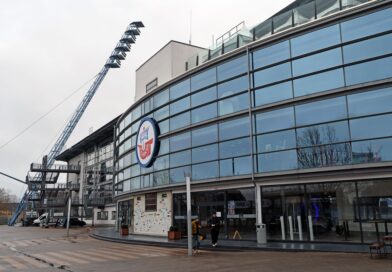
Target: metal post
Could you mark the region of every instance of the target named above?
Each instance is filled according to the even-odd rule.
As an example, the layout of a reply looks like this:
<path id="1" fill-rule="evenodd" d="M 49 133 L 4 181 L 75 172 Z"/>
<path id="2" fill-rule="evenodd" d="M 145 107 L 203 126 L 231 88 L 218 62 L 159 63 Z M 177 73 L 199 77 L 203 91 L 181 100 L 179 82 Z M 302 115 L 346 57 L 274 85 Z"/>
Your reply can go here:
<path id="1" fill-rule="evenodd" d="M 288 216 L 289 225 L 290 235 L 290 240 L 294 240 L 293 227 L 293 223 L 292 216 Z"/>
<path id="2" fill-rule="evenodd" d="M 297 216 L 298 228 L 299 234 L 299 238 L 302 242 L 303 239 L 302 226 L 301 216 Z"/>
<path id="3" fill-rule="evenodd" d="M 67 237 L 69 237 L 69 233 L 70 221 L 71 203 L 71 196 L 72 192 L 73 191 L 69 190 L 68 206 L 67 221 Z"/>
<path id="4" fill-rule="evenodd" d="M 188 256 L 192 256 L 192 235 L 191 216 L 191 193 L 190 182 L 190 178 L 188 175 L 186 178 L 186 187 L 187 205 L 187 228 L 188 246 Z"/>

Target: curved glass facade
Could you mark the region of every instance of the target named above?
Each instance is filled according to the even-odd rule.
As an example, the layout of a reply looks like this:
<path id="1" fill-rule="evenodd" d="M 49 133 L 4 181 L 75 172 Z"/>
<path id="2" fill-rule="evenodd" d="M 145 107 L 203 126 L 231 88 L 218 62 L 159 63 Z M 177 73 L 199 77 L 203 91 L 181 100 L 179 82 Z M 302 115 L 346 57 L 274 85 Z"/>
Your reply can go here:
<path id="1" fill-rule="evenodd" d="M 142 189 L 185 183 L 185 174 L 190 174 L 193 181 L 213 181 L 236 177 L 243 178 L 287 171 L 301 171 L 312 168 L 320 168 L 392 161 L 392 130 L 390 125 L 392 121 L 392 90 L 387 81 L 392 75 L 392 37 L 392 8 L 386 8 L 319 28 L 238 54 L 188 76 L 138 102 L 120 121 L 116 131 L 116 158 L 115 195 Z M 141 168 L 137 163 L 135 151 L 136 137 L 139 121 L 142 117 L 152 117 L 158 122 L 160 130 L 160 150 L 154 165 L 149 168 Z"/>

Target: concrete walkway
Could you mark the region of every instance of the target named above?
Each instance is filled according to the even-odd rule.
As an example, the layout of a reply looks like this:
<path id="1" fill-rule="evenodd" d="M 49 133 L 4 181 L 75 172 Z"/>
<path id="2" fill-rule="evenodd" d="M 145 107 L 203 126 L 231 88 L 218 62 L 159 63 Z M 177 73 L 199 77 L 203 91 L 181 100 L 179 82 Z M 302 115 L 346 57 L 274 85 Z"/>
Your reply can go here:
<path id="1" fill-rule="evenodd" d="M 233 251 L 256 250 L 283 251 L 304 251 L 327 252 L 365 253 L 369 252 L 369 248 L 368 245 L 360 244 L 343 244 L 321 243 L 311 243 L 269 242 L 265 245 L 258 245 L 255 241 L 233 240 L 219 240 L 218 245 L 219 250 Z M 123 236 L 113 228 L 97 228 L 92 232 L 91 236 L 97 239 L 105 240 L 115 242 L 145 245 L 151 245 L 167 247 L 172 247 L 187 248 L 187 239 L 175 240 L 169 240 L 165 237 L 140 235 L 131 234 L 127 236 Z M 201 241 L 200 247 L 203 249 L 216 249 L 211 246 L 211 241 L 207 239 L 208 240 Z"/>

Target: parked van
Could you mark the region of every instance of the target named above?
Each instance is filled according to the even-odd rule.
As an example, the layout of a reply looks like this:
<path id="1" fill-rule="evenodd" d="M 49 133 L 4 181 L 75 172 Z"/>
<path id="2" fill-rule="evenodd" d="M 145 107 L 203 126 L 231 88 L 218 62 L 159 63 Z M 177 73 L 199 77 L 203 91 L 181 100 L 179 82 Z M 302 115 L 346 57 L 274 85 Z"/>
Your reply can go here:
<path id="1" fill-rule="evenodd" d="M 47 219 L 48 213 L 45 213 L 43 214 L 33 221 L 33 225 L 40 226 L 42 226 L 45 222 Z"/>

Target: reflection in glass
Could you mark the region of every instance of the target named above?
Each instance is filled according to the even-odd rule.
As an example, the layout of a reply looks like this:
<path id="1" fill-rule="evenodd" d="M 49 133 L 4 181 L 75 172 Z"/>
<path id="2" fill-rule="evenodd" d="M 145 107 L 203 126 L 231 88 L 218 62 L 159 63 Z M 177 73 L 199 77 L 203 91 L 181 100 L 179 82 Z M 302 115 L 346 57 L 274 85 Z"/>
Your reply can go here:
<path id="1" fill-rule="evenodd" d="M 194 124 L 200 122 L 217 117 L 217 103 L 213 103 L 193 110 L 191 112 L 192 124 Z"/>
<path id="2" fill-rule="evenodd" d="M 330 68 L 337 66 L 342 65 L 342 58 L 341 49 L 337 48 L 306 57 L 295 60 L 292 62 L 293 76 L 299 76 L 310 73 Z"/>
<path id="3" fill-rule="evenodd" d="M 392 47 L 389 45 L 392 44 L 392 34 L 382 36 L 378 37 L 356 43 L 344 46 L 343 48 L 344 56 L 344 61 L 346 64 L 349 63 L 379 56 L 392 53 Z"/>
<path id="4" fill-rule="evenodd" d="M 265 134 L 257 136 L 257 152 L 260 153 L 275 151 L 294 148 L 296 147 L 296 143 L 295 132 L 294 130 L 288 130 L 286 131 L 282 131 L 273 133 Z"/>
<path id="5" fill-rule="evenodd" d="M 186 133 L 181 134 L 170 137 L 170 151 L 172 152 L 177 151 L 182 149 L 186 149 L 190 147 L 191 143 L 190 134 L 190 132 L 186 132 Z"/>
<path id="6" fill-rule="evenodd" d="M 180 97 L 185 95 L 189 93 L 190 89 L 190 81 L 191 80 L 187 79 L 170 87 L 170 100 L 173 100 Z"/>
<path id="7" fill-rule="evenodd" d="M 345 42 L 372 35 L 378 33 L 386 31 L 392 29 L 392 8 L 388 8 L 383 10 L 362 16 L 342 23 L 341 25 L 343 42 Z"/>
<path id="8" fill-rule="evenodd" d="M 259 106 L 267 104 L 284 100 L 293 98 L 292 84 L 291 81 L 288 81 L 283 83 L 256 90 L 254 91 L 255 95 L 255 106 Z"/>
<path id="9" fill-rule="evenodd" d="M 294 111 L 293 107 L 285 108 L 267 112 L 260 113 L 255 115 L 256 131 L 258 133 L 264 133 L 284 129 L 294 127 Z"/>
<path id="10" fill-rule="evenodd" d="M 265 85 L 280 81 L 282 81 L 291 78 L 292 74 L 291 73 L 291 67 L 290 62 L 271 67 L 254 73 L 254 86 L 256 87 Z"/>
<path id="11" fill-rule="evenodd" d="M 303 147 L 320 145 L 324 144 L 328 144 L 340 142 L 349 141 L 349 135 L 348 122 L 346 121 L 339 122 L 326 124 L 303 128 L 297 129 L 297 140 L 298 146 Z"/>
<path id="12" fill-rule="evenodd" d="M 153 102 L 154 104 L 154 108 L 157 108 L 169 102 L 169 90 L 167 89 L 165 90 L 160 92 L 154 96 L 154 100 Z"/>
<path id="13" fill-rule="evenodd" d="M 170 170 L 170 183 L 178 183 L 185 182 L 185 177 L 191 173 L 191 167 L 189 166 L 184 166 L 186 167 L 182 167 L 171 169 Z"/>
<path id="14" fill-rule="evenodd" d="M 297 154 L 295 150 L 289 150 L 287 151 L 275 152 L 262 154 L 258 155 L 258 172 L 265 172 L 282 171 L 286 170 L 297 169 L 298 165 L 297 164 Z"/>
<path id="15" fill-rule="evenodd" d="M 215 86 L 199 92 L 198 92 L 192 95 L 191 96 L 191 106 L 194 107 L 213 101 L 217 99 L 217 90 L 216 86 Z"/>
<path id="16" fill-rule="evenodd" d="M 174 117 L 170 118 L 170 130 L 175 130 L 186 126 L 190 124 L 190 111 L 183 113 Z"/>
<path id="17" fill-rule="evenodd" d="M 170 167 L 175 167 L 190 164 L 191 162 L 191 152 L 190 150 L 186 150 L 184 151 L 170 154 Z"/>
<path id="18" fill-rule="evenodd" d="M 374 91 L 371 91 L 350 95 L 348 97 L 349 117 L 357 117 L 367 115 L 380 113 L 387 112 L 392 112 L 392 88 L 387 88 L 378 90 Z"/>
<path id="19" fill-rule="evenodd" d="M 175 114 L 183 111 L 189 109 L 190 105 L 190 98 L 189 96 L 170 104 L 170 113 L 172 116 L 175 115 Z"/>
<path id="20" fill-rule="evenodd" d="M 381 59 L 367 62 L 355 65 L 349 66 L 345 68 L 347 85 L 351 85 L 363 83 L 387 78 L 392 77 L 392 69 L 385 69 L 385 67 L 392 67 L 392 57 L 388 57 Z"/>
<path id="21" fill-rule="evenodd" d="M 216 83 L 217 79 L 216 78 L 216 67 L 213 67 L 196 75 L 191 78 L 191 91 L 194 91 L 202 88 L 214 83 Z"/>
<path id="22" fill-rule="evenodd" d="M 212 145 L 204 146 L 192 149 L 192 163 L 200 163 L 200 162 L 216 160 L 218 159 L 218 144 L 214 144 Z"/>
<path id="23" fill-rule="evenodd" d="M 263 48 L 252 53 L 253 59 L 253 69 L 257 69 L 266 66 L 282 61 L 286 60 L 290 58 L 290 50 L 289 41 L 286 41 L 279 43 L 266 48 Z"/>
<path id="24" fill-rule="evenodd" d="M 218 127 L 215 123 L 214 125 L 203 127 L 199 129 L 196 129 L 192 130 L 192 145 L 193 147 L 206 144 L 217 142 L 218 138 Z"/>
<path id="25" fill-rule="evenodd" d="M 392 124 L 392 114 L 388 114 L 386 115 L 376 116 L 351 120 L 350 119 L 351 136 L 352 140 L 368 139 L 372 138 L 392 136 L 392 126 L 389 124 Z"/>
<path id="26" fill-rule="evenodd" d="M 223 83 L 219 85 L 218 86 L 218 98 L 222 98 L 228 96 L 247 90 L 248 90 L 249 80 L 248 81 L 248 76 L 242 76 L 242 77 Z"/>
<path id="27" fill-rule="evenodd" d="M 233 176 L 233 159 L 227 159 L 225 160 L 220 160 L 219 162 L 220 172 L 220 176 L 223 177 L 229 176 Z"/>
<path id="28" fill-rule="evenodd" d="M 250 126 L 249 117 L 243 117 L 241 118 L 232 120 L 220 123 L 219 124 L 219 138 L 221 141 L 240 137 L 244 136 L 249 135 L 250 130 Z"/>
<path id="29" fill-rule="evenodd" d="M 222 64 L 217 67 L 218 81 L 221 81 L 232 77 L 243 73 L 247 72 L 248 68 L 248 64 L 247 57 L 248 56 L 244 55 L 228 61 Z"/>
<path id="30" fill-rule="evenodd" d="M 316 146 L 309 148 L 298 149 L 298 163 L 300 168 L 307 168 L 328 167 L 340 165 L 346 165 L 351 163 L 351 149 L 349 143 L 343 143 L 345 144 L 328 145 L 320 146 Z"/>
<path id="31" fill-rule="evenodd" d="M 236 112 L 250 108 L 249 107 L 249 97 L 248 93 L 245 93 L 240 95 L 232 97 L 219 101 L 219 116 L 220 116 Z"/>
<path id="32" fill-rule="evenodd" d="M 234 175 L 243 175 L 250 174 L 252 171 L 252 161 L 250 156 L 245 157 L 235 158 L 234 159 Z"/>
<path id="33" fill-rule="evenodd" d="M 165 185 L 169 184 L 170 179 L 169 176 L 169 170 L 164 170 L 166 171 L 155 172 L 153 175 L 153 185 L 154 187 L 159 186 Z"/>
<path id="34" fill-rule="evenodd" d="M 371 163 L 387 161 L 392 161 L 392 141 L 391 137 L 386 139 L 372 140 L 368 141 L 352 142 L 352 149 L 353 163 Z"/>
<path id="35" fill-rule="evenodd" d="M 220 158 L 225 158 L 236 157 L 240 156 L 247 155 L 250 153 L 250 142 L 248 137 L 244 138 L 230 141 L 222 142 L 219 145 L 219 152 Z"/>
<path id="36" fill-rule="evenodd" d="M 339 24 L 328 27 L 302 35 L 291 40 L 291 45 L 292 53 L 293 57 L 299 56 L 308 53 L 339 44 L 340 42 L 340 33 Z"/>
<path id="37" fill-rule="evenodd" d="M 346 101 L 345 97 L 339 97 L 335 98 L 319 101 L 296 106 L 296 117 L 297 125 L 306 125 L 331 121 L 347 118 Z"/>
<path id="38" fill-rule="evenodd" d="M 313 75 L 295 80 L 294 81 L 294 91 L 295 97 L 297 97 L 315 93 L 339 88 L 344 86 L 345 82 L 344 81 L 343 68 L 338 69 Z"/>
<path id="39" fill-rule="evenodd" d="M 217 161 L 213 162 L 211 162 L 193 165 L 192 166 L 192 180 L 199 180 L 215 178 L 219 177 L 219 166 Z"/>

